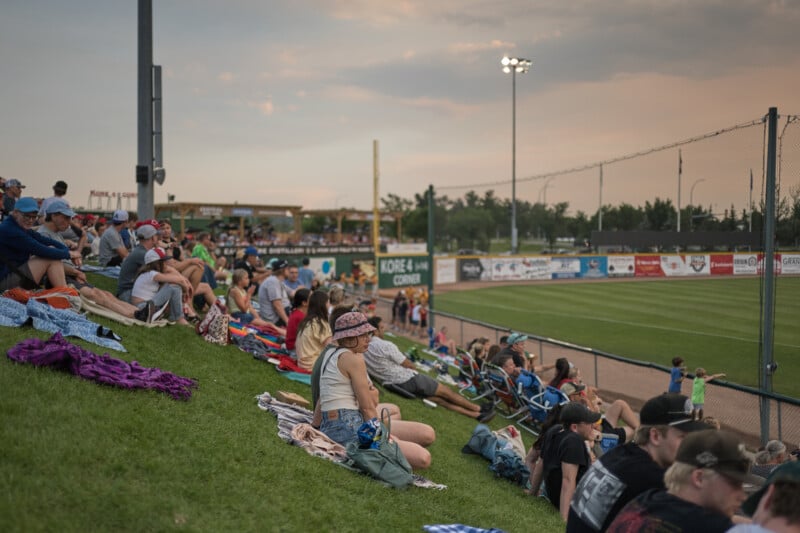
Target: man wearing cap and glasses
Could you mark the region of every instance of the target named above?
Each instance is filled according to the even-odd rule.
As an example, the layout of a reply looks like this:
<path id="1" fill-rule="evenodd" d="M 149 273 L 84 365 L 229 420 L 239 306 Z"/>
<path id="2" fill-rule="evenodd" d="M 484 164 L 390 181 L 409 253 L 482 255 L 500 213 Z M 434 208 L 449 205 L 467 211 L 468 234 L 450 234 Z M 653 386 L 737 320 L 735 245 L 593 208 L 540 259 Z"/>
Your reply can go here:
<path id="1" fill-rule="evenodd" d="M 36 289 L 46 275 L 49 283 L 54 287 L 66 287 L 64 269 L 61 260 L 70 259 L 71 255 L 67 247 L 58 242 L 40 235 L 32 229 L 38 218 L 39 207 L 35 199 L 28 197 L 18 200 L 7 218 L 0 225 L 0 291 L 17 287 Z"/>
<path id="2" fill-rule="evenodd" d="M 566 531 L 570 533 L 604 531 L 619 512 L 630 500 L 649 489 L 664 489 L 664 472 L 674 461 L 677 450 L 684 437 L 690 432 L 708 429 L 707 424 L 691 419 L 692 404 L 689 398 L 679 394 L 664 394 L 647 400 L 640 413 L 641 424 L 634 435 L 633 441 L 612 449 L 600 457 L 589 469 L 578 485 L 571 502 Z"/>
<path id="3" fill-rule="evenodd" d="M 752 516 L 753 524 L 740 524 L 731 529 L 730 533 L 800 533 L 800 463 L 791 461 L 778 466 L 768 477 L 764 485 L 747 499 L 742 505 L 742 511 L 747 515 Z"/>
<path id="4" fill-rule="evenodd" d="M 559 419 L 561 423 L 553 426 L 546 431 L 542 437 L 541 454 L 535 465 L 531 476 L 533 492 L 537 494 L 543 480 L 548 499 L 560 512 L 562 517 L 566 522 L 571 500 L 577 485 L 591 464 L 591 459 L 585 441 L 591 438 L 594 424 L 600 419 L 600 414 L 591 411 L 579 402 L 568 402 L 562 407 Z"/>
<path id="5" fill-rule="evenodd" d="M 745 499 L 743 483 L 758 484 L 764 480 L 750 474 L 751 462 L 740 439 L 734 434 L 720 430 L 710 429 L 691 433 L 684 438 L 679 447 L 674 462 L 665 473 L 666 491 L 648 490 L 627 504 L 610 525 L 607 531 L 615 533 L 631 533 L 643 531 L 696 531 L 706 533 L 720 533 L 728 531 L 733 525 L 732 518 Z"/>

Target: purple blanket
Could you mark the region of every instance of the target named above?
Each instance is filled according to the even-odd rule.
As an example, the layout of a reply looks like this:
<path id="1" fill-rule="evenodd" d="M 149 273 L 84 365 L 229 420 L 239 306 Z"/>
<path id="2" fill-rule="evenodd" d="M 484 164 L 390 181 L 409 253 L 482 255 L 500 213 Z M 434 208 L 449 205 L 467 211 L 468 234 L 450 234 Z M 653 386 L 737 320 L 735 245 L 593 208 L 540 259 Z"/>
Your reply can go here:
<path id="1" fill-rule="evenodd" d="M 32 364 L 36 366 L 50 366 L 102 384 L 131 389 L 151 389 L 168 394 L 174 399 L 188 400 L 191 396 L 191 389 L 197 387 L 197 382 L 193 379 L 183 377 L 155 368 L 144 368 L 135 361 L 131 363 L 105 355 L 99 356 L 65 340 L 59 332 L 46 341 L 34 338 L 22 341 L 8 350 L 8 357 L 13 361 Z"/>

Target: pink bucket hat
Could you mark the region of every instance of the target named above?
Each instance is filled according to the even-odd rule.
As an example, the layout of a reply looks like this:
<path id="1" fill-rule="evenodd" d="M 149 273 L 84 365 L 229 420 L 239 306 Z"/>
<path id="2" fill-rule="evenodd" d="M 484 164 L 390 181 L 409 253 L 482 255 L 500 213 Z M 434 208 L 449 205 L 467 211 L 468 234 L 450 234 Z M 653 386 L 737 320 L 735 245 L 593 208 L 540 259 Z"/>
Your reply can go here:
<path id="1" fill-rule="evenodd" d="M 339 340 L 344 338 L 357 337 L 366 333 L 373 332 L 376 328 L 369 324 L 367 317 L 363 313 L 357 312 L 348 312 L 339 317 L 335 323 L 334 332 L 332 336 L 333 340 Z"/>

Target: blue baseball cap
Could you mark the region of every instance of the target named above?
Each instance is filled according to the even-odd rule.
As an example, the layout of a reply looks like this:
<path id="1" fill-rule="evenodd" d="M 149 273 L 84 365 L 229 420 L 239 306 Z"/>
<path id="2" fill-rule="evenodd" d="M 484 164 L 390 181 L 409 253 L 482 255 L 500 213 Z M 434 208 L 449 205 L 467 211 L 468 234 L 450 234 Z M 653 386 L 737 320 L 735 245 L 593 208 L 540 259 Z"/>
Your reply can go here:
<path id="1" fill-rule="evenodd" d="M 258 253 L 257 249 L 253 246 L 249 246 L 245 248 L 244 253 L 245 256 L 256 256 L 259 254 Z"/>
<path id="2" fill-rule="evenodd" d="M 59 213 L 67 216 L 71 218 L 75 216 L 75 212 L 69 207 L 68 203 L 62 200 L 55 200 L 47 206 L 46 211 L 45 209 L 46 214 L 54 214 Z"/>
<path id="3" fill-rule="evenodd" d="M 523 334 L 517 333 L 513 333 L 508 337 L 507 341 L 508 345 L 512 345 L 518 343 L 528 340 L 528 336 Z"/>
<path id="4" fill-rule="evenodd" d="M 33 213 L 39 211 L 39 207 L 37 202 L 34 198 L 30 197 L 25 197 L 17 200 L 14 205 L 14 209 L 23 213 Z"/>

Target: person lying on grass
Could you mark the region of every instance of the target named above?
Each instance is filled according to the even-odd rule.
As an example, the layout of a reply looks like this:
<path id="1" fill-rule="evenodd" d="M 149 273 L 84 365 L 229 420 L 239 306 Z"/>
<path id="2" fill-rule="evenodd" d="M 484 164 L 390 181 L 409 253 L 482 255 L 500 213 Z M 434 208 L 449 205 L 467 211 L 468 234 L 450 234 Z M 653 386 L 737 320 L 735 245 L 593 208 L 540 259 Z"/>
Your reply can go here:
<path id="1" fill-rule="evenodd" d="M 483 407 L 468 400 L 447 386 L 426 375 L 418 373 L 414 364 L 406 358 L 394 343 L 384 340 L 383 336 L 387 326 L 380 316 L 374 316 L 367 321 L 375 328 L 374 334 L 366 350 L 363 355 L 369 374 L 375 377 L 385 384 L 391 384 L 419 397 L 428 399 L 448 409 L 477 420 L 482 423 L 487 423 L 494 417 L 495 413 L 490 402 Z"/>
<path id="2" fill-rule="evenodd" d="M 334 345 L 328 346 L 316 361 L 312 375 L 312 400 L 315 407 L 312 424 L 333 440 L 345 446 L 358 440 L 357 430 L 366 421 L 379 417 L 378 392 L 369 378 L 363 355 L 375 330 L 363 313 L 355 312 L 344 306 L 334 309 L 332 316 Z M 413 469 L 429 468 L 431 461 L 430 452 L 425 448 L 435 441 L 435 432 L 432 427 L 422 423 L 398 420 L 393 415 L 391 423 L 391 439 L 395 441 Z"/>

